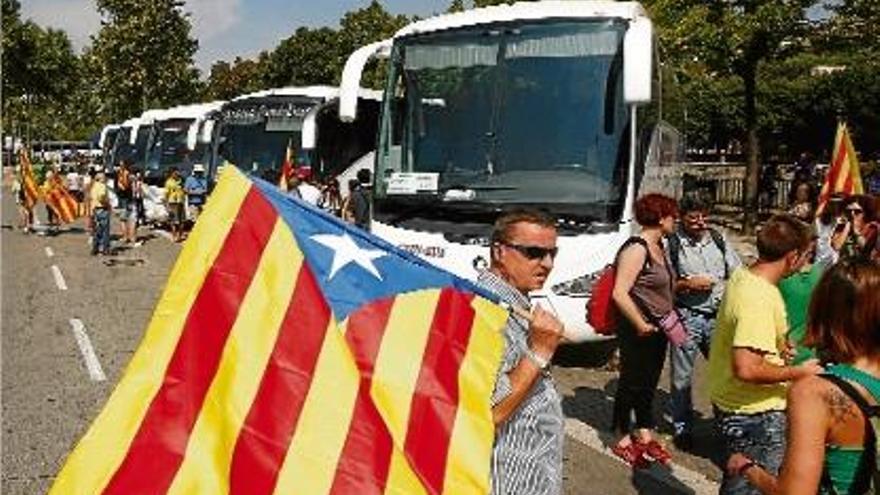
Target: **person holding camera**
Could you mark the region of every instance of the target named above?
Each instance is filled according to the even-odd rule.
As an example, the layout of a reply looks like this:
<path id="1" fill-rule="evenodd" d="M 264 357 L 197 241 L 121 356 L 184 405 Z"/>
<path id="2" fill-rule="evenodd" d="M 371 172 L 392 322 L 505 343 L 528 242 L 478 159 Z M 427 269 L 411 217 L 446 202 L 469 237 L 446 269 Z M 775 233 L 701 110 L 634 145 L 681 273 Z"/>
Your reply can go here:
<path id="1" fill-rule="evenodd" d="M 876 209 L 873 197 L 866 195 L 853 195 L 846 200 L 844 208 L 844 215 L 839 221 L 837 229 L 846 234 L 841 250 L 841 257 L 845 259 L 861 259 L 870 260 L 875 254 L 880 226 L 877 220 Z"/>

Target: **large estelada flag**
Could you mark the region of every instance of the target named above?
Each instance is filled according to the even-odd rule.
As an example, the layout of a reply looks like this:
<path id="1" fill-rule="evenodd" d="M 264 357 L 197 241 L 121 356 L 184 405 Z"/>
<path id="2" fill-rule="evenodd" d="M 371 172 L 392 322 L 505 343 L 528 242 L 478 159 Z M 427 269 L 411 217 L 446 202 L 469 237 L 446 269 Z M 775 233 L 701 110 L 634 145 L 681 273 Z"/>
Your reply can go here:
<path id="1" fill-rule="evenodd" d="M 20 173 L 25 203 L 28 208 L 32 208 L 37 202 L 41 195 L 34 173 L 32 164 L 29 157 L 27 150 L 22 149 L 20 153 Z"/>
<path id="2" fill-rule="evenodd" d="M 845 122 L 840 121 L 838 125 L 830 165 L 823 184 L 819 197 L 816 216 L 821 214 L 832 194 L 837 193 L 842 193 L 847 195 L 863 193 L 863 187 L 858 159 Z"/>
<path id="3" fill-rule="evenodd" d="M 43 196 L 46 203 L 64 223 L 72 223 L 79 215 L 79 203 L 69 192 L 62 181 L 61 176 L 57 174 L 53 174 L 49 180 Z"/>
<path id="4" fill-rule="evenodd" d="M 272 184 L 246 177 L 234 167 L 227 167 L 174 267 L 143 340 L 108 403 L 67 460 L 50 492 L 54 494 L 384 494 L 487 493 L 494 430 L 489 402 L 503 346 L 501 331 L 508 314 L 476 287 L 284 194 Z"/>

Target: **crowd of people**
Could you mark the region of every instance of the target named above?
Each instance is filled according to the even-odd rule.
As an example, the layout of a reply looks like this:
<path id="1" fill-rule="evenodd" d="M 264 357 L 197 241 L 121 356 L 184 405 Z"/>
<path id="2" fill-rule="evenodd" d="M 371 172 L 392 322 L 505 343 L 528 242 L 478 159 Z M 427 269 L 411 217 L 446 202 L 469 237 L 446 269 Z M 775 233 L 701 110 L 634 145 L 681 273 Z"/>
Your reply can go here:
<path id="1" fill-rule="evenodd" d="M 339 180 L 334 177 L 327 177 L 321 184 L 316 181 L 310 167 L 306 166 L 301 166 L 291 172 L 287 177 L 280 177 L 278 182 L 290 195 L 322 210 L 357 226 L 365 230 L 369 230 L 370 216 L 370 203 L 372 172 L 368 169 L 362 169 L 357 172 L 356 179 L 352 179 L 347 183 L 349 194 L 343 197 L 340 190 Z"/>
<path id="2" fill-rule="evenodd" d="M 615 258 L 611 301 L 617 313 L 616 335 L 620 353 L 619 373 L 610 429 L 616 435 L 610 451 L 635 469 L 672 463 L 673 454 L 660 438 L 653 405 L 667 355 L 671 363 L 669 411 L 676 448 L 688 452 L 695 442 L 692 385 L 699 355 L 708 361 L 706 372 L 716 434 L 724 451 L 722 494 L 794 493 L 863 494 L 872 488 L 877 473 L 875 435 L 869 421 L 880 413 L 880 223 L 877 216 L 878 198 L 871 195 L 834 195 L 817 207 L 806 182 L 794 186 L 791 211 L 768 218 L 756 235 L 757 260 L 746 267 L 728 238 L 710 225 L 710 203 L 698 194 L 686 194 L 680 201 L 661 194 L 648 194 L 636 200 L 633 213 L 641 231 L 622 244 Z M 544 286 L 558 253 L 556 221 L 543 212 L 524 210 L 501 214 L 491 232 L 490 265 L 477 282 L 513 307 L 527 309 L 511 314 L 504 331 L 505 346 L 491 401 L 496 433 L 491 469 L 493 494 L 561 493 L 564 418 L 549 366 L 564 333 L 562 324 L 553 314 L 531 305 L 527 294 Z M 317 183 L 309 167 L 300 167 L 279 181 L 290 195 L 367 230 L 369 226 L 371 173 L 362 169 L 349 185 L 350 194 L 343 198 L 336 178 Z M 91 169 L 85 175 L 59 169 L 46 175 L 63 174 L 68 190 L 80 200 L 93 238 L 92 254 L 109 254 L 112 210 L 108 182 L 103 170 Z M 203 166 L 195 165 L 189 178 L 172 168 L 164 184 L 164 200 L 174 241 L 184 240 L 187 220 L 198 218 L 209 191 Z M 144 181 L 140 170 L 123 161 L 115 172 L 114 186 L 123 244 L 138 245 L 137 227 L 144 221 Z M 22 228 L 30 229 L 32 213 L 22 204 Z"/>
<path id="3" fill-rule="evenodd" d="M 166 212 L 162 218 L 148 218 L 146 203 L 148 189 L 142 170 L 123 159 L 113 170 L 110 178 L 100 165 L 80 163 L 62 166 L 55 164 L 37 164 L 33 169 L 34 177 L 40 188 L 45 190 L 52 181 L 61 179 L 66 190 L 78 203 L 79 215 L 85 219 L 92 255 L 107 255 L 111 253 L 111 224 L 114 216 L 119 226 L 118 239 L 121 247 L 140 247 L 144 241 L 138 234 L 138 228 L 151 223 L 168 228 L 173 242 L 182 242 L 204 207 L 209 193 L 209 184 L 203 164 L 193 164 L 191 173 L 185 177 L 177 167 L 168 168 L 159 202 Z M 337 179 L 330 177 L 317 184 L 309 166 L 303 166 L 296 169 L 281 185 L 291 195 L 363 229 L 369 230 L 370 209 L 371 171 L 363 168 L 348 184 L 349 194 L 343 197 Z M 19 211 L 19 229 L 25 233 L 34 232 L 34 206 L 25 197 L 24 181 L 19 170 L 13 182 L 12 188 Z M 52 208 L 46 206 L 46 233 L 50 235 L 58 231 L 60 222 Z"/>
<path id="4" fill-rule="evenodd" d="M 868 494 L 878 473 L 874 432 L 868 421 L 880 414 L 880 244 L 877 239 L 876 198 L 866 195 L 831 198 L 822 217 L 808 223 L 793 214 L 777 214 L 762 224 L 756 237 L 757 261 L 745 267 L 727 237 L 710 226 L 710 204 L 698 195 L 687 195 L 680 201 L 657 193 L 638 198 L 633 213 L 642 230 L 623 244 L 616 256 L 612 300 L 618 315 L 616 334 L 620 352 L 619 374 L 610 429 L 618 435 L 610 450 L 635 469 L 672 463 L 673 454 L 658 436 L 653 404 L 667 354 L 671 363 L 669 412 L 676 446 L 683 451 L 692 450 L 694 414 L 691 387 L 699 354 L 708 361 L 706 370 L 716 436 L 724 450 L 722 494 Z M 492 400 L 496 434 L 492 468 L 493 494 L 562 493 L 563 416 L 549 366 L 564 332 L 561 322 L 538 307 L 529 316 L 511 315 L 505 330 L 505 349 Z M 558 251 L 555 221 L 539 211 L 524 211 L 501 215 L 493 229 L 490 267 L 478 281 L 512 306 L 529 307 L 528 293 L 543 287 Z"/>

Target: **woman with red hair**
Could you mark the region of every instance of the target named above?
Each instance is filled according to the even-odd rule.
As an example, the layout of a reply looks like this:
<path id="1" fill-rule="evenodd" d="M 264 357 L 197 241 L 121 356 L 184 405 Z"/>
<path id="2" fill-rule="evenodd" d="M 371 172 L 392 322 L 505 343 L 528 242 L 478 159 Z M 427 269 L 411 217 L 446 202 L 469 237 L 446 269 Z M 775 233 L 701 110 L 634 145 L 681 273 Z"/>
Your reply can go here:
<path id="1" fill-rule="evenodd" d="M 622 437 L 612 449 L 615 454 L 634 467 L 642 467 L 652 460 L 667 464 L 672 457 L 654 437 L 653 430 L 657 427 L 652 411 L 652 404 L 666 354 L 667 342 L 661 323 L 667 315 L 674 313 L 673 294 L 674 277 L 669 266 L 662 242 L 663 237 L 674 232 L 678 209 L 675 199 L 661 194 L 648 194 L 637 200 L 635 206 L 635 218 L 641 227 L 639 235 L 631 238 L 624 243 L 617 255 L 615 283 L 612 296 L 620 315 L 617 333 L 620 351 L 620 375 L 614 406 L 613 427 Z"/>

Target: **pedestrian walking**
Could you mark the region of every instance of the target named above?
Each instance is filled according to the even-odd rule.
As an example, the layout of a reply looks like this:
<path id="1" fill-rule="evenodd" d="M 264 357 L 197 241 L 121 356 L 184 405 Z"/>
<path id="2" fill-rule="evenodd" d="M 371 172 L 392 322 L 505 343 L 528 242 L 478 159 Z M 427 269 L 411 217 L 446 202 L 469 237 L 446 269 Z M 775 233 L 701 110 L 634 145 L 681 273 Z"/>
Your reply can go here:
<path id="1" fill-rule="evenodd" d="M 132 169 L 132 190 L 133 202 L 135 203 L 136 215 L 136 225 L 145 225 L 146 221 L 145 198 L 147 186 L 144 182 L 143 177 L 143 173 L 141 169 L 137 167 Z"/>
<path id="2" fill-rule="evenodd" d="M 342 216 L 342 205 L 343 203 L 339 188 L 339 183 L 337 179 L 332 178 L 328 178 L 325 183 L 324 187 L 321 192 L 321 196 L 318 205 L 321 209 L 328 213 L 341 218 Z"/>
<path id="3" fill-rule="evenodd" d="M 709 227 L 709 204 L 698 196 L 687 196 L 680 201 L 681 222 L 677 230 L 667 237 L 667 250 L 673 270 L 677 275 L 675 286 L 675 304 L 681 316 L 688 334 L 686 342 L 679 346 L 670 346 L 671 375 L 670 380 L 670 414 L 673 421 L 675 445 L 684 450 L 690 449 L 693 441 L 692 428 L 694 415 L 692 401 L 692 381 L 696 359 L 699 353 L 707 358 L 718 309 L 727 279 L 734 270 L 742 265 L 735 250 L 721 232 Z"/>
<path id="4" fill-rule="evenodd" d="M 661 239 L 674 231 L 678 208 L 675 199 L 659 194 L 649 194 L 635 201 L 635 218 L 641 227 L 641 233 L 624 244 L 617 257 L 615 279 L 612 297 L 620 315 L 617 331 L 620 353 L 620 376 L 614 402 L 613 427 L 620 438 L 611 449 L 615 454 L 633 467 L 643 467 L 651 460 L 668 464 L 672 456 L 655 437 L 656 420 L 652 411 L 653 400 L 666 355 L 667 337 L 661 322 L 674 313 L 673 296 L 674 279 Z"/>
<path id="5" fill-rule="evenodd" d="M 562 325 L 553 315 L 535 306 L 530 318 L 513 314 L 508 319 L 504 332 L 505 348 L 491 401 L 496 431 L 491 470 L 493 495 L 519 494 L 557 495 L 562 493 L 562 462 L 564 431 L 561 398 L 554 385 L 549 366 L 562 335 Z M 513 306 L 530 309 L 528 293 L 542 288 L 552 268 L 557 249 L 557 234 L 555 222 L 543 213 L 534 211 L 518 211 L 502 215 L 495 223 L 491 237 L 490 268 L 479 275 L 477 282 Z"/>
<path id="6" fill-rule="evenodd" d="M 87 172 L 83 178 L 84 209 L 84 213 L 86 220 L 86 230 L 89 235 L 88 238 L 88 243 L 91 245 L 94 241 L 94 228 L 92 204 L 91 194 L 91 190 L 94 183 L 97 172 L 97 168 L 91 165 L 87 170 Z"/>
<path id="7" fill-rule="evenodd" d="M 189 217 L 194 223 L 201 213 L 204 206 L 208 190 L 207 180 L 204 174 L 205 170 L 203 165 L 196 163 L 192 169 L 192 175 L 186 178 L 184 188 L 187 195 L 187 201 L 189 212 Z"/>
<path id="8" fill-rule="evenodd" d="M 816 261 L 816 242 L 814 236 L 806 255 L 807 260 L 802 268 L 779 281 L 779 289 L 785 305 L 786 319 L 788 327 L 787 339 L 792 350 L 791 363 L 798 364 L 817 357 L 814 350 L 804 345 L 809 303 L 816 287 L 827 266 L 822 263 Z"/>
<path id="9" fill-rule="evenodd" d="M 359 181 L 356 179 L 349 179 L 347 184 L 349 193 L 344 198 L 341 205 L 341 218 L 348 223 L 355 223 L 353 204 L 352 200 L 354 196 L 354 192 L 359 186 Z"/>
<path id="10" fill-rule="evenodd" d="M 782 278 L 800 269 L 808 255 L 810 239 L 808 226 L 788 214 L 773 216 L 762 227 L 757 236 L 758 259 L 752 266 L 735 270 L 729 280 L 719 310 L 710 349 L 708 375 L 710 397 L 715 411 L 715 424 L 726 453 L 740 452 L 762 465 L 772 474 L 778 473 L 785 445 L 785 425 L 786 391 L 788 382 L 820 372 L 821 368 L 815 359 L 795 366 L 786 363 L 788 347 L 786 340 L 787 328 L 784 304 L 777 285 Z M 725 475 L 720 490 L 722 494 L 755 494 L 759 492 L 741 477 Z"/>
<path id="11" fill-rule="evenodd" d="M 811 222 L 814 218 L 816 206 L 816 195 L 812 186 L 809 182 L 796 182 L 792 188 L 792 193 L 789 202 L 789 206 L 788 213 L 805 222 Z"/>
<path id="12" fill-rule="evenodd" d="M 115 191 L 118 202 L 117 206 L 120 217 L 121 238 L 123 243 L 133 243 L 137 240 L 132 238 L 133 235 L 130 228 L 129 221 L 130 212 L 133 205 L 132 179 L 132 175 L 129 162 L 121 160 L 116 172 Z"/>
<path id="13" fill-rule="evenodd" d="M 350 190 L 350 206 L 353 223 L 362 229 L 369 231 L 370 229 L 372 204 L 371 206 L 371 188 L 372 174 L 369 169 L 362 169 L 357 172 L 356 177 L 358 182 L 357 186 L 354 190 Z"/>
<path id="14" fill-rule="evenodd" d="M 311 168 L 307 166 L 301 166 L 296 171 L 296 176 L 298 180 L 296 188 L 301 199 L 311 205 L 317 206 L 321 196 L 321 191 L 312 182 L 312 177 Z"/>
<path id="15" fill-rule="evenodd" d="M 880 403 L 880 339 L 877 332 L 880 323 L 880 266 L 864 260 L 844 260 L 829 269 L 820 280 L 810 306 L 806 344 L 816 347 L 823 359 L 836 364 L 829 366 L 824 374 L 805 378 L 792 385 L 787 396 L 788 441 L 779 475 L 748 453 L 734 453 L 727 462 L 727 476 L 740 479 L 764 494 L 803 494 L 814 493 L 842 495 L 860 495 L 877 491 L 876 434 L 868 420 L 877 413 L 875 404 Z"/>
<path id="16" fill-rule="evenodd" d="M 81 215 L 84 213 L 83 208 L 84 198 L 82 177 L 77 169 L 77 165 L 69 166 L 65 179 L 65 184 L 72 197 L 77 201 L 79 210 L 76 214 Z"/>
<path id="17" fill-rule="evenodd" d="M 100 170 L 95 176 L 90 188 L 90 199 L 94 231 L 91 255 L 109 255 L 111 248 L 110 238 L 111 208 L 105 174 Z"/>
<path id="18" fill-rule="evenodd" d="M 172 234 L 173 242 L 181 242 L 183 239 L 183 223 L 185 219 L 184 203 L 185 201 L 185 194 L 178 169 L 173 167 L 169 170 L 169 175 L 164 185 L 166 206 L 168 211 L 168 218 Z"/>
<path id="19" fill-rule="evenodd" d="M 33 231 L 33 206 L 28 198 L 24 183 L 23 170 L 21 162 L 17 169 L 14 181 L 12 186 L 12 190 L 19 212 L 19 227 L 25 235 Z"/>

